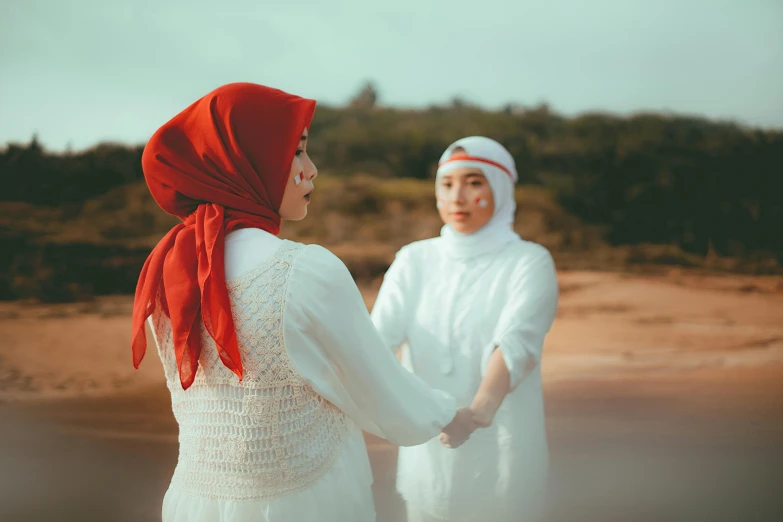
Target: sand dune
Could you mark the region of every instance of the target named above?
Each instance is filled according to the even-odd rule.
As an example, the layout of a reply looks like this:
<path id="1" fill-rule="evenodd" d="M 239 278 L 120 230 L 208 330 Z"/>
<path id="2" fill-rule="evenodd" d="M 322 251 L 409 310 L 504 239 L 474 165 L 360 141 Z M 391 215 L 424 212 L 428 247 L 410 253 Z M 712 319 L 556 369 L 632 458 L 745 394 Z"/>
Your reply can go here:
<path id="1" fill-rule="evenodd" d="M 687 275 L 650 276 L 589 272 L 560 273 L 561 297 L 558 317 L 546 343 L 543 367 L 546 382 L 628 377 L 712 368 L 717 369 L 783 364 L 783 277 L 726 277 Z M 86 304 L 43 305 L 0 302 L 0 400 L 29 400 L 96 395 L 144 388 L 161 382 L 162 370 L 153 344 L 139 371 L 132 368 L 129 349 L 131 297 L 105 297 Z M 374 299 L 375 288 L 363 289 L 369 306 Z"/>

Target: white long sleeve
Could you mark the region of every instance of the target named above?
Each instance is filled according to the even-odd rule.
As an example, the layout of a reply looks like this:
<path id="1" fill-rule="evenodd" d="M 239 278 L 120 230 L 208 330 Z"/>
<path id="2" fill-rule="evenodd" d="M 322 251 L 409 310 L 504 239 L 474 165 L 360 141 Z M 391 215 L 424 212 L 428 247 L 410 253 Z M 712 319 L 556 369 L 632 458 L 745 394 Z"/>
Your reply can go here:
<path id="1" fill-rule="evenodd" d="M 511 390 L 515 389 L 523 379 L 531 356 L 536 364 L 540 363 L 544 339 L 551 327 L 556 313 L 558 297 L 558 286 L 554 262 L 550 254 L 542 248 L 542 254 L 532 262 L 520 265 L 509 282 L 509 298 L 503 308 L 494 332 L 493 340 L 483 358 L 482 375 L 485 371 L 490 356 L 495 346 L 500 349 L 508 370 Z"/>
<path id="2" fill-rule="evenodd" d="M 393 350 L 400 346 L 405 340 L 406 325 L 410 319 L 409 314 L 412 309 L 411 305 L 406 307 L 405 297 L 408 293 L 407 288 L 410 283 L 409 271 L 409 262 L 405 247 L 397 253 L 393 262 L 383 277 L 383 281 L 371 313 L 372 320 L 386 348 Z"/>
<path id="3" fill-rule="evenodd" d="M 284 313 L 284 334 L 288 356 L 303 378 L 319 393 L 348 415 L 360 428 L 402 446 L 420 444 L 438 435 L 456 414 L 456 400 L 449 394 L 429 387 L 419 378 L 403 368 L 381 339 L 371 321 L 360 293 L 344 264 L 328 250 L 316 245 L 309 245 L 295 259 L 290 273 Z"/>

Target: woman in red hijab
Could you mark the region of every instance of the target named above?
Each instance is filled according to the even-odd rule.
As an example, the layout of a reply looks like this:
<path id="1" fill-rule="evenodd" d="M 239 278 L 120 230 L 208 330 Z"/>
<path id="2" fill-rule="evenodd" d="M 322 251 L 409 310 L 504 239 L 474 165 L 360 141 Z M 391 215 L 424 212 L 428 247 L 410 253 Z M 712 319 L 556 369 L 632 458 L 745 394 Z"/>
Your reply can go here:
<path id="1" fill-rule="evenodd" d="M 454 397 L 431 388 L 400 366 L 394 355 L 383 347 L 356 286 L 343 263 L 325 248 L 278 239 L 281 221 L 304 219 L 318 172 L 307 154 L 308 133 L 316 102 L 256 84 L 238 83 L 223 86 L 195 102 L 158 130 L 149 141 L 142 158 L 144 174 L 153 197 L 163 210 L 182 219 L 156 246 L 141 271 L 134 304 L 132 344 L 134 364 L 138 367 L 146 350 L 144 321 L 149 318 L 172 397 L 172 408 L 179 425 L 179 460 L 163 504 L 163 522 L 375 521 L 371 489 L 372 479 L 362 429 L 400 445 L 418 445 L 445 431 L 458 445 L 475 429 L 471 410 L 458 408 Z"/>

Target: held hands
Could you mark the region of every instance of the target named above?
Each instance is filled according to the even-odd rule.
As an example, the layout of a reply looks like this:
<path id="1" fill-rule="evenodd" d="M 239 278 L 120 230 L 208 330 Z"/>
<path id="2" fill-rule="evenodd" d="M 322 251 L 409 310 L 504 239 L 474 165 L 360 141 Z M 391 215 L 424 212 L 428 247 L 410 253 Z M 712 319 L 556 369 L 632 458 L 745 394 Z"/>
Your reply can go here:
<path id="1" fill-rule="evenodd" d="M 490 427 L 494 416 L 493 408 L 478 397 L 470 408 L 462 408 L 458 409 L 457 414 L 450 424 L 445 427 L 439 437 L 440 441 L 445 447 L 455 449 L 464 443 L 476 429 Z"/>
<path id="2" fill-rule="evenodd" d="M 470 408 L 464 407 L 458 409 L 457 414 L 449 425 L 445 427 L 439 437 L 440 442 L 447 448 L 456 448 L 463 444 L 477 428 L 490 426 L 483 417 Z"/>
<path id="3" fill-rule="evenodd" d="M 510 378 L 502 352 L 497 348 L 491 356 L 486 372 L 469 408 L 460 408 L 454 419 L 442 432 L 439 437 L 440 442 L 448 448 L 456 448 L 463 444 L 477 428 L 485 428 L 490 426 L 496 413 L 509 391 Z"/>
<path id="4" fill-rule="evenodd" d="M 439 437 L 440 442 L 447 448 L 456 448 L 463 444 L 477 427 L 474 421 L 474 414 L 472 410 L 465 407 L 457 409 L 457 413 L 452 422 L 445 427 Z"/>

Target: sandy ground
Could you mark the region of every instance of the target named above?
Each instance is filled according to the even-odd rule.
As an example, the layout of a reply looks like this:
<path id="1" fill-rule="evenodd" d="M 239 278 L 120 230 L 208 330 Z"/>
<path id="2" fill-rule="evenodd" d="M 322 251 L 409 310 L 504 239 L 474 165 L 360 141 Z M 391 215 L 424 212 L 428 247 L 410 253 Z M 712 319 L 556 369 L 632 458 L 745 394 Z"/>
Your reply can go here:
<path id="1" fill-rule="evenodd" d="M 783 368 L 783 278 L 707 276 L 675 271 L 662 277 L 590 272 L 561 273 L 561 310 L 546 343 L 543 367 L 549 437 L 552 455 L 552 480 L 549 518 L 553 521 L 783 521 Z M 152 351 L 137 372 L 132 368 L 128 346 L 130 298 L 118 297 L 71 305 L 0 304 L 0 521 L 159 521 L 160 503 L 176 461 L 176 431 L 158 357 Z M 383 441 L 367 437 L 376 478 L 376 498 L 379 522 L 403 522 L 403 507 L 393 491 L 396 449 Z M 375 288 L 366 288 L 365 297 L 371 304 Z"/>

